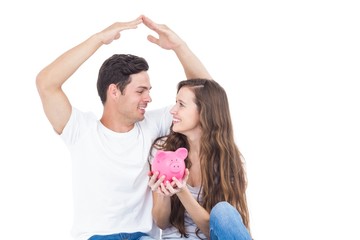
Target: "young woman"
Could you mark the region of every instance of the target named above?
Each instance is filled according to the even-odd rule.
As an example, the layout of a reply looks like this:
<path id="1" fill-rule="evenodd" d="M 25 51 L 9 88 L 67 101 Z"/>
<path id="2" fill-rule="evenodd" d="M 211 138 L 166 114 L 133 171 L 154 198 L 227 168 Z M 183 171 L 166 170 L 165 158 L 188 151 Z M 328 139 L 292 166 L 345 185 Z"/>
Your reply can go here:
<path id="1" fill-rule="evenodd" d="M 216 81 L 204 79 L 192 79 L 179 82 L 175 106 L 170 111 L 173 116 L 173 121 L 170 134 L 155 140 L 152 151 L 156 151 L 157 149 L 174 151 L 180 147 L 188 148 L 188 154 L 184 179 L 180 180 L 175 178 L 171 182 L 167 181 L 163 183 L 164 177 L 157 172 L 152 175 L 148 185 L 153 190 L 154 203 L 152 212 L 155 223 L 162 229 L 162 239 L 251 239 L 249 227 L 249 216 L 246 197 L 246 191 L 247 181 L 242 156 L 234 140 L 233 131 L 227 96 L 223 88 Z"/>

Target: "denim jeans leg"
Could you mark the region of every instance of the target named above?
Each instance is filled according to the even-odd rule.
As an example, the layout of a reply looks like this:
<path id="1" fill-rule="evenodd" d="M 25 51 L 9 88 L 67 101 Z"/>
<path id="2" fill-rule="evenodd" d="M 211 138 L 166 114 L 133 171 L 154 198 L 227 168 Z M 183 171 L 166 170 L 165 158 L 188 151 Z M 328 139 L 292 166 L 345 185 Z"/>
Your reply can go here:
<path id="1" fill-rule="evenodd" d="M 91 240 L 154 240 L 146 234 L 141 232 L 137 232 L 133 233 L 119 233 L 107 235 L 95 235 L 88 239 Z"/>
<path id="2" fill-rule="evenodd" d="M 243 223 L 241 216 L 237 210 L 233 206 L 226 202 L 220 202 L 215 205 L 211 211 L 210 216 L 210 240 L 251 240 L 251 236 Z"/>

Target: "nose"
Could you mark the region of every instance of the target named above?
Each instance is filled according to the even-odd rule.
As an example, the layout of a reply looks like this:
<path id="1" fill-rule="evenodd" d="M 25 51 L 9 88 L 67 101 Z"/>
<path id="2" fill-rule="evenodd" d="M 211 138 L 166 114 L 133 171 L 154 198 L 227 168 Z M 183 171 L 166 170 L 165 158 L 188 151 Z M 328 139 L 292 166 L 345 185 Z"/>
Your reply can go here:
<path id="1" fill-rule="evenodd" d="M 150 94 L 149 94 L 144 98 L 144 102 L 145 101 L 149 103 L 152 102 L 152 97 L 151 99 Z"/>
<path id="2" fill-rule="evenodd" d="M 177 105 L 176 104 L 170 109 L 170 113 L 173 115 L 176 114 L 177 110 Z"/>

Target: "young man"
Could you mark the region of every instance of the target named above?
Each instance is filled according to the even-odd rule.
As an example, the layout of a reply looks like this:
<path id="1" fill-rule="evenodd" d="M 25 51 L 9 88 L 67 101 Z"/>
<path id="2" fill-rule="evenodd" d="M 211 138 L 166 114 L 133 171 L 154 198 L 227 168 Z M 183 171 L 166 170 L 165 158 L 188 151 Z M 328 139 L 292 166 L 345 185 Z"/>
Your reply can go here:
<path id="1" fill-rule="evenodd" d="M 60 135 L 68 147 L 72 157 L 73 174 L 74 220 L 72 232 L 74 239 L 80 240 L 91 239 L 150 239 L 159 237 L 159 232 L 153 223 L 151 214 L 152 204 L 151 192 L 148 186 L 148 172 L 147 155 L 154 139 L 167 133 L 171 124 L 172 118 L 169 112 L 169 107 L 157 110 L 146 112 L 146 107 L 152 101 L 149 92 L 151 86 L 147 71 L 148 67 L 147 63 L 143 58 L 126 54 L 115 54 L 104 62 L 99 72 L 97 87 L 99 95 L 103 104 L 103 113 L 100 121 L 91 113 L 84 113 L 72 106 L 63 90 L 62 86 L 78 68 L 102 46 L 120 38 L 122 31 L 136 28 L 141 22 L 158 34 L 158 38 L 150 35 L 148 40 L 164 49 L 173 50 L 177 56 L 184 69 L 187 79 L 198 77 L 211 78 L 208 72 L 200 61 L 192 52 L 184 41 L 165 25 L 157 24 L 143 15 L 130 22 L 117 22 L 102 31 L 91 36 L 83 42 L 64 53 L 42 70 L 38 75 L 36 81 L 37 88 L 42 101 L 45 114 L 56 132 Z"/>

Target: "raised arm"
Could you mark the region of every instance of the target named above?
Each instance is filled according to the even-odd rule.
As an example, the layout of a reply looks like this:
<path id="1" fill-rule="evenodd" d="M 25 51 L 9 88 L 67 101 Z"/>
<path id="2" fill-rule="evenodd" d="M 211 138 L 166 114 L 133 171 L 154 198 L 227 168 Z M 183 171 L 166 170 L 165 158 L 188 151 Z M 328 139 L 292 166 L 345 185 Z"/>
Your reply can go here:
<path id="1" fill-rule="evenodd" d="M 203 64 L 182 39 L 168 27 L 163 24 L 157 24 L 147 17 L 143 15 L 143 23 L 149 28 L 158 34 L 158 38 L 151 35 L 148 36 L 148 40 L 164 49 L 173 50 L 176 54 L 184 69 L 187 79 L 196 78 L 201 78 L 212 79 L 211 76 Z"/>
<path id="2" fill-rule="evenodd" d="M 47 117 L 54 129 L 58 134 L 61 134 L 71 114 L 71 105 L 67 97 L 63 91 L 62 86 L 79 67 L 90 57 L 104 44 L 110 44 L 112 41 L 120 38 L 120 32 L 127 29 L 135 29 L 142 21 L 142 16 L 141 16 L 134 20 L 129 22 L 117 22 L 103 30 L 91 36 L 83 42 L 67 51 L 60 56 L 38 73 L 36 80 L 36 84 L 43 106 L 44 111 Z"/>

